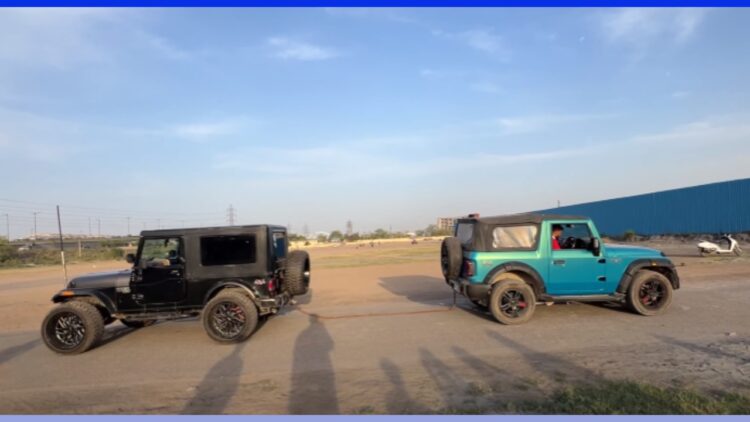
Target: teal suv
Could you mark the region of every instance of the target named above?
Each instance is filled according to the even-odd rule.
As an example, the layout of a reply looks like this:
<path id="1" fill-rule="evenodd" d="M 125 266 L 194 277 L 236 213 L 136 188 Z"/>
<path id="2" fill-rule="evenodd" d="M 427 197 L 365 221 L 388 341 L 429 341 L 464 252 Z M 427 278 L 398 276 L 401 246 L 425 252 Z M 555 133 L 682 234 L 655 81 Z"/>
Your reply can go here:
<path id="1" fill-rule="evenodd" d="M 636 313 L 648 316 L 661 314 L 670 306 L 674 290 L 679 288 L 680 280 L 673 264 L 661 251 L 647 248 L 603 243 L 593 222 L 587 217 L 540 214 L 532 213 L 480 218 L 476 215 L 458 219 L 453 237 L 445 238 L 441 246 L 441 268 L 446 281 L 455 291 L 468 297 L 475 305 L 489 310 L 498 321 L 505 324 L 516 324 L 528 321 L 532 316 L 538 302 L 580 301 L 585 302 L 620 302 Z"/>

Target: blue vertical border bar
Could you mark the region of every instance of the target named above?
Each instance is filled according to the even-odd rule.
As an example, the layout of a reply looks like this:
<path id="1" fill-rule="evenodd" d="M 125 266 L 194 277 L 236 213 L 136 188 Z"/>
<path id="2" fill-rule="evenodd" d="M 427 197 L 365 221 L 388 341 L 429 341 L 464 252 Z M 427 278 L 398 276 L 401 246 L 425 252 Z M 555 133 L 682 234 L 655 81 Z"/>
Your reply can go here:
<path id="1" fill-rule="evenodd" d="M 163 7 L 750 7 L 750 0 L 0 0 L 0 7 Z"/>

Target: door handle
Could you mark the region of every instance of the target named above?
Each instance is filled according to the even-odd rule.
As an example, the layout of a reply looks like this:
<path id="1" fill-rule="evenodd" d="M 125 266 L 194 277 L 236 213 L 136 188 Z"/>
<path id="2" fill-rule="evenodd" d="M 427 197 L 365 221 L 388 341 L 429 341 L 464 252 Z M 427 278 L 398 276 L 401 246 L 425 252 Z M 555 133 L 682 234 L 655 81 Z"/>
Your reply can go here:
<path id="1" fill-rule="evenodd" d="M 606 259 L 604 258 L 602 258 L 598 260 L 598 264 L 599 263 L 603 264 L 606 263 Z"/>
<path id="2" fill-rule="evenodd" d="M 565 265 L 566 260 L 553 260 L 553 265 L 561 265 L 559 266 Z"/>
<path id="3" fill-rule="evenodd" d="M 605 282 L 606 280 L 606 276 L 599 276 L 598 279 L 598 281 Z"/>

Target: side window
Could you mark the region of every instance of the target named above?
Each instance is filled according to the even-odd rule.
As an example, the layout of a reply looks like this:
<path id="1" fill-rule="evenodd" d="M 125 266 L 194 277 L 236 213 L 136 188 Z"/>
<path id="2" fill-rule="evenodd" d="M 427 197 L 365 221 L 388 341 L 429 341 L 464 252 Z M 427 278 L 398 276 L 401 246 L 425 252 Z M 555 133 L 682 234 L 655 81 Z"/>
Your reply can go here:
<path id="1" fill-rule="evenodd" d="M 519 226 L 501 226 L 493 228 L 493 240 L 492 245 L 494 249 L 535 249 L 538 230 L 538 226 L 534 225 L 521 225 Z"/>
<path id="2" fill-rule="evenodd" d="M 473 238 L 474 224 L 468 223 L 461 223 L 457 225 L 456 236 L 459 240 L 462 245 L 466 246 L 471 243 Z"/>
<path id="3" fill-rule="evenodd" d="M 238 236 L 221 236 L 203 237 L 200 239 L 201 253 L 201 265 L 206 266 L 237 265 L 246 264 L 251 264 L 256 262 L 256 238 L 252 235 L 240 235 Z"/>
<path id="4" fill-rule="evenodd" d="M 286 254 L 287 247 L 286 246 L 286 236 L 284 232 L 273 232 L 273 238 L 274 256 L 277 258 L 284 258 Z"/>
<path id="5" fill-rule="evenodd" d="M 147 267 L 166 266 L 174 265 L 179 263 L 179 259 L 182 251 L 180 238 L 149 238 L 144 239 L 140 257 L 141 262 L 145 263 Z"/>
<path id="6" fill-rule="evenodd" d="M 574 223 L 570 224 L 563 224 L 563 232 L 560 238 L 560 244 L 563 249 L 581 249 L 586 250 L 590 248 L 591 240 L 591 232 L 587 223 Z"/>

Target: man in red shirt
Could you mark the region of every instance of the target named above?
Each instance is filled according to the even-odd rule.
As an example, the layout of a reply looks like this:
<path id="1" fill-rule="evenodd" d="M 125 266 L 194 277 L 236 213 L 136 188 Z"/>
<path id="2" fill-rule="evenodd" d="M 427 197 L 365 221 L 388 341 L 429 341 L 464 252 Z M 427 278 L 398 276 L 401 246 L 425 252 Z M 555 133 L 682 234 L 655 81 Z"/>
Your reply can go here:
<path id="1" fill-rule="evenodd" d="M 558 224 L 553 224 L 552 227 L 552 249 L 554 250 L 558 250 L 562 249 L 559 240 L 562 235 L 563 231 L 563 229 L 562 225 Z"/>

